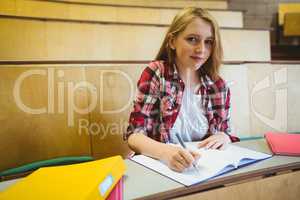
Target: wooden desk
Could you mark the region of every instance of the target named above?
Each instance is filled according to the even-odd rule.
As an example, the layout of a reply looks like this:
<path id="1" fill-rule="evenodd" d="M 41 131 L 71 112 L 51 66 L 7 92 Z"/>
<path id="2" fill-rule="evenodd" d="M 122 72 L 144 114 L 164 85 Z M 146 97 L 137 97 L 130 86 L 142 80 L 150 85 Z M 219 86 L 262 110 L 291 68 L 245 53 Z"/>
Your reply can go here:
<path id="1" fill-rule="evenodd" d="M 184 199 L 239 199 L 281 199 L 300 199 L 300 157 L 274 156 L 272 158 L 247 166 L 194 186 L 187 187 L 129 160 L 126 160 L 128 168 L 125 176 L 124 199 L 166 199 L 184 196 Z M 262 152 L 271 153 L 264 139 L 235 143 L 238 145 Z"/>
<path id="2" fill-rule="evenodd" d="M 300 195 L 300 157 L 274 156 L 272 158 L 247 166 L 194 186 L 187 187 L 142 166 L 129 160 L 125 161 L 128 168 L 124 178 L 124 199 L 168 199 L 172 198 L 183 199 L 214 199 L 218 200 L 231 199 L 241 199 L 245 200 L 259 199 L 263 200 L 268 199 L 299 199 Z M 237 145 L 246 147 L 255 150 L 267 153 L 271 153 L 265 141 L 262 139 L 236 143 Z M 13 180 L 0 183 L 0 191 L 15 183 L 18 180 Z"/>

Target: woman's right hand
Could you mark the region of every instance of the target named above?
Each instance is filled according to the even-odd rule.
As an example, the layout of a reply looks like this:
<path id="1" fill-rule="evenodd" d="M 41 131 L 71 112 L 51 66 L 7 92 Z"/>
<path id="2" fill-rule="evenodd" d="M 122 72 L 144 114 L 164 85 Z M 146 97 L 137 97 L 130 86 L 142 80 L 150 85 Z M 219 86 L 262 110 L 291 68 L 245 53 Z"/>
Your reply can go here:
<path id="1" fill-rule="evenodd" d="M 173 170 L 178 172 L 182 172 L 185 169 L 190 167 L 195 161 L 199 159 L 200 155 L 198 152 L 192 150 L 188 150 L 178 146 L 166 144 L 162 156 L 162 160 L 166 162 L 169 168 Z"/>

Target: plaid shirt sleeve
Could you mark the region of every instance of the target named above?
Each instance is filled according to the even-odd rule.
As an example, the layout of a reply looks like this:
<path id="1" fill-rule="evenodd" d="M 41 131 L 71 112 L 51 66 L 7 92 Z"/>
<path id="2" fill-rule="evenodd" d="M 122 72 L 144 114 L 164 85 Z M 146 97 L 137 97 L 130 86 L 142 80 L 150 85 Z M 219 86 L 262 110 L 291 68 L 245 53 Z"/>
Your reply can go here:
<path id="1" fill-rule="evenodd" d="M 225 110 L 225 115 L 223 120 L 221 124 L 221 131 L 227 134 L 230 138 L 232 142 L 236 142 L 240 141 L 238 137 L 232 135 L 231 130 L 231 117 L 230 113 L 231 109 L 231 105 L 230 101 L 231 97 L 231 93 L 229 87 L 227 87 L 226 90 L 226 96 L 224 108 Z"/>
<path id="2" fill-rule="evenodd" d="M 159 100 L 160 88 L 159 69 L 153 65 L 150 65 L 144 69 L 137 84 L 137 93 L 136 97 L 134 101 L 133 110 L 130 115 L 129 120 L 129 125 L 127 131 L 124 135 L 124 140 L 127 140 L 131 134 L 135 133 L 140 132 L 152 138 L 156 138 L 153 134 L 155 127 L 158 121 L 159 117 Z"/>

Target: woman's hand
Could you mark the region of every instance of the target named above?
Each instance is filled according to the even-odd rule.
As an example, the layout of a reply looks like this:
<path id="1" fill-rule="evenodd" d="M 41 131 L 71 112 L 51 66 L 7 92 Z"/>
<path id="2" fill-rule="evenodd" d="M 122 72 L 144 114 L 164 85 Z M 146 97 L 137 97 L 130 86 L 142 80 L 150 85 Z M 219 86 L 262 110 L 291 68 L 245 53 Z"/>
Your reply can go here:
<path id="1" fill-rule="evenodd" d="M 184 149 L 184 148 L 172 145 L 166 145 L 162 155 L 162 160 L 164 160 L 167 164 L 169 168 L 175 171 L 180 172 L 181 172 L 185 169 L 191 166 L 193 162 L 194 162 L 199 159 L 200 155 L 198 152 L 191 150 Z"/>
<path id="2" fill-rule="evenodd" d="M 206 139 L 202 141 L 198 144 L 198 148 L 206 147 L 204 148 L 208 149 L 225 149 L 228 144 L 231 143 L 230 137 L 226 134 L 223 132 L 219 132 L 216 134 L 212 135 Z"/>

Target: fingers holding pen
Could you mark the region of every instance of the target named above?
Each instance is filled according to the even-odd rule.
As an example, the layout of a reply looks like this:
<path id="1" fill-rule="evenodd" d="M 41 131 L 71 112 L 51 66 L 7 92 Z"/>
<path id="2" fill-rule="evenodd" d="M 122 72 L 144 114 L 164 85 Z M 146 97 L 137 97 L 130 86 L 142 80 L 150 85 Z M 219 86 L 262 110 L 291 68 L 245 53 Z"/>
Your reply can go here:
<path id="1" fill-rule="evenodd" d="M 186 167 L 190 167 L 194 162 L 195 164 L 195 161 L 199 159 L 200 155 L 198 152 L 191 150 L 183 149 L 178 153 L 180 153 L 183 158 L 184 158 L 187 165 Z"/>
<path id="2" fill-rule="evenodd" d="M 200 157 L 200 154 L 198 152 L 185 149 L 181 147 L 176 146 L 168 145 L 167 151 L 164 154 L 164 159 L 168 164 L 169 167 L 175 171 L 180 172 L 181 172 L 185 169 L 191 167 L 194 162 Z"/>

